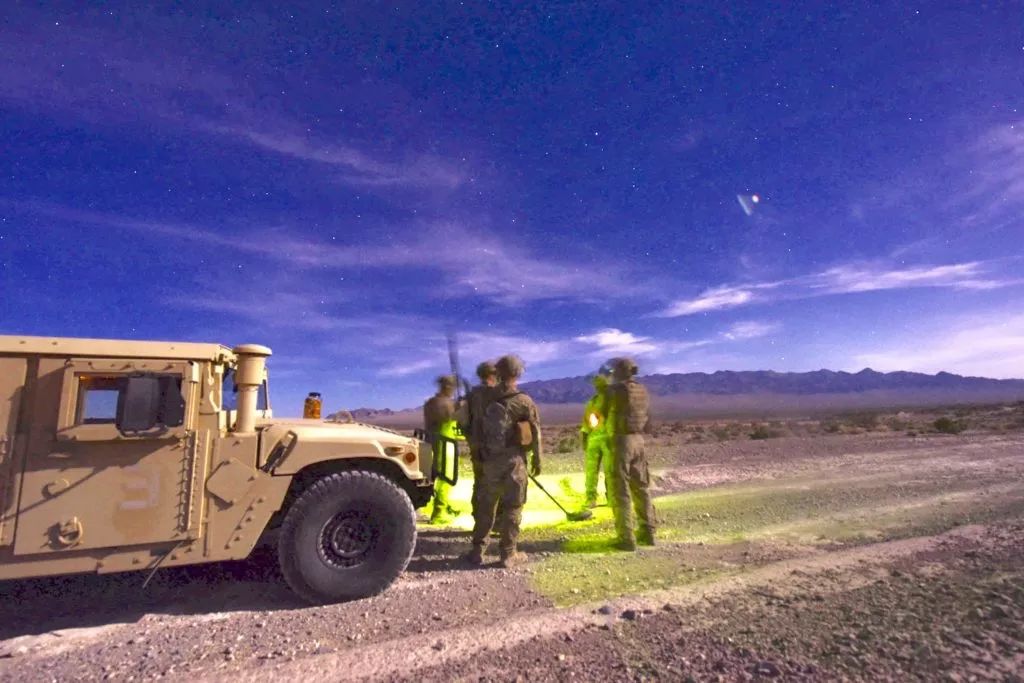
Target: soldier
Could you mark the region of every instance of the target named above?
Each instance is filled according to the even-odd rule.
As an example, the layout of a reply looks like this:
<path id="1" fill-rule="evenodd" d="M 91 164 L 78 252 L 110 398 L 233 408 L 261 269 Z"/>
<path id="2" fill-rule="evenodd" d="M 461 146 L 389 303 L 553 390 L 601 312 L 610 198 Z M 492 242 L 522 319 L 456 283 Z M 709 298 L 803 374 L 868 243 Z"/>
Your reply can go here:
<path id="1" fill-rule="evenodd" d="M 455 415 L 456 409 L 453 398 L 457 380 L 453 375 L 437 377 L 438 392 L 431 398 L 427 400 L 423 407 L 424 425 L 425 430 L 432 435 L 439 435 L 454 439 L 461 438 L 456 429 Z M 435 485 L 432 514 L 430 520 L 430 524 L 447 524 L 462 511 L 452 506 L 449 502 L 450 485 L 439 479 Z"/>
<path id="2" fill-rule="evenodd" d="M 503 513 L 498 521 L 501 536 L 499 541 L 500 567 L 511 567 L 522 562 L 525 557 L 516 551 L 523 506 L 526 500 L 527 482 L 527 454 L 533 452 L 529 470 L 532 476 L 540 475 L 542 454 L 539 418 L 537 409 L 531 398 L 517 389 L 518 380 L 524 370 L 523 362 L 516 356 L 503 356 L 496 365 L 500 385 L 495 388 L 492 399 L 485 408 L 480 429 L 481 440 L 479 492 L 474 507 L 473 547 L 464 557 L 470 564 L 479 565 L 483 563 L 483 555 L 488 536 L 495 523 L 496 509 L 500 501 Z"/>
<path id="3" fill-rule="evenodd" d="M 479 364 L 476 369 L 476 373 L 481 383 L 469 390 L 465 399 L 465 411 L 460 413 L 460 427 L 466 436 L 470 451 L 472 462 L 477 463 L 482 440 L 482 415 L 497 383 L 497 371 L 494 363 L 486 361 Z"/>
<path id="4" fill-rule="evenodd" d="M 643 435 L 648 423 L 649 396 L 646 389 L 634 378 L 638 370 L 635 362 L 627 357 L 610 360 L 612 371 L 612 383 L 609 389 L 608 427 L 612 444 L 612 456 L 606 471 L 606 481 L 610 483 L 612 495 L 610 500 L 613 510 L 617 535 L 616 547 L 623 550 L 635 550 L 638 542 L 644 545 L 654 545 L 655 512 L 649 491 L 649 472 Z M 639 524 L 634 536 L 634 511 Z"/>
<path id="5" fill-rule="evenodd" d="M 475 370 L 480 382 L 468 392 L 464 404 L 464 410 L 460 410 L 459 415 L 460 427 L 465 435 L 469 446 L 471 463 L 473 467 L 473 510 L 478 507 L 477 499 L 479 494 L 479 486 L 482 476 L 480 461 L 480 453 L 482 445 L 482 419 L 483 413 L 493 394 L 497 381 L 497 371 L 494 363 L 486 361 L 479 364 Z M 499 502 L 498 516 L 500 517 L 501 511 Z"/>
<path id="6" fill-rule="evenodd" d="M 599 474 L 603 465 L 610 457 L 610 446 L 607 434 L 607 391 L 608 379 L 606 375 L 599 373 L 592 378 L 595 393 L 586 404 L 582 423 L 580 429 L 582 446 L 585 452 L 585 480 L 586 508 L 594 508 L 597 504 L 597 493 Z M 608 479 L 606 475 L 605 479 L 606 499 L 608 488 Z"/>

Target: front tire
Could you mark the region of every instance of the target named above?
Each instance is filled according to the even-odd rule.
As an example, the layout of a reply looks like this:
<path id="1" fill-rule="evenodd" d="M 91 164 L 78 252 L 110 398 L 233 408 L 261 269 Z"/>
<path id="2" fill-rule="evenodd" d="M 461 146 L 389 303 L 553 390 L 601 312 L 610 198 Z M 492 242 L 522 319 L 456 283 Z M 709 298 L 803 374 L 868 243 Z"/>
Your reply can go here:
<path id="1" fill-rule="evenodd" d="M 364 598 L 380 593 L 393 583 L 408 565 L 416 542 L 415 512 L 406 493 L 383 475 L 363 471 L 348 471 L 334 474 L 317 480 L 298 497 L 286 514 L 281 530 L 278 551 L 281 570 L 289 586 L 302 598 L 314 604 L 319 604 Z"/>

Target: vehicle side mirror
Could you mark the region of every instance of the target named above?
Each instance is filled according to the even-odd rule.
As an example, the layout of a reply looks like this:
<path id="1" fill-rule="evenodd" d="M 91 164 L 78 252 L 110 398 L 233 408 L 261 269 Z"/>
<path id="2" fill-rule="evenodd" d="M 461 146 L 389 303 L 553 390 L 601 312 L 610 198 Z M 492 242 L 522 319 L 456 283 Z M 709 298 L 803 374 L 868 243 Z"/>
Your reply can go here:
<path id="1" fill-rule="evenodd" d="M 156 376 L 139 375 L 127 377 L 124 389 L 119 393 L 115 423 L 118 430 L 122 435 L 135 435 L 153 430 L 159 425 L 163 394 L 160 381 Z"/>

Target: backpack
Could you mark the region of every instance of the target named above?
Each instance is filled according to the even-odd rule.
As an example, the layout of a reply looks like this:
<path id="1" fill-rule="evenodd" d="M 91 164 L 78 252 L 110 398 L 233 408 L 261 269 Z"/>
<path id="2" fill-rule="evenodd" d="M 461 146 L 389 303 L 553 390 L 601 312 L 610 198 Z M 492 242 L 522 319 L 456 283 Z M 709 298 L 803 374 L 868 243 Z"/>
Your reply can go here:
<path id="1" fill-rule="evenodd" d="M 629 381 L 624 384 L 627 403 L 627 408 L 624 415 L 627 434 L 642 433 L 647 425 L 649 418 L 649 398 L 648 393 L 642 385 L 634 381 Z"/>
<path id="2" fill-rule="evenodd" d="M 517 393 L 492 402 L 485 408 L 482 420 L 482 435 L 484 448 L 492 452 L 499 452 L 508 449 L 514 445 L 513 436 L 513 429 L 517 420 L 505 402 Z"/>

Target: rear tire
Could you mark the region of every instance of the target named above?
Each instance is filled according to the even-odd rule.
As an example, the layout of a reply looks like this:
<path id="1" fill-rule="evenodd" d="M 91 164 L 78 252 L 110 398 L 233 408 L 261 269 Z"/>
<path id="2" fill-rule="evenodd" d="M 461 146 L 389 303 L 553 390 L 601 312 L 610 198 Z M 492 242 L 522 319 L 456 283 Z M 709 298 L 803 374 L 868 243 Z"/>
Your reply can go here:
<path id="1" fill-rule="evenodd" d="M 302 598 L 314 604 L 319 604 L 364 598 L 380 593 L 392 584 L 408 565 L 416 542 L 415 512 L 407 494 L 395 484 L 380 474 L 362 471 L 349 471 L 334 474 L 318 480 L 300 494 L 287 512 L 281 528 L 278 550 L 280 567 L 289 586 Z"/>

